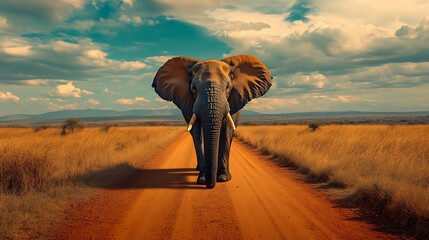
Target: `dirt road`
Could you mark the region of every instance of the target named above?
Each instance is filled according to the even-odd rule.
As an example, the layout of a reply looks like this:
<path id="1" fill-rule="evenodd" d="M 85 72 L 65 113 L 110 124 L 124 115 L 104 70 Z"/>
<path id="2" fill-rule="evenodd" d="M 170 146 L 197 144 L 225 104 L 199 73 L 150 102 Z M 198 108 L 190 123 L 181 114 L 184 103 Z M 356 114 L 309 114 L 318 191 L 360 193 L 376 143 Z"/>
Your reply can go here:
<path id="1" fill-rule="evenodd" d="M 314 186 L 297 181 L 297 174 L 284 168 L 280 168 L 265 157 L 259 155 L 238 141 L 234 141 L 231 154 L 231 170 L 233 178 L 230 182 L 217 184 L 214 189 L 208 190 L 203 186 L 195 184 L 197 173 L 194 169 L 196 161 L 190 134 L 184 134 L 175 142 L 149 162 L 134 176 L 124 183 L 110 189 L 103 190 L 102 194 L 84 204 L 71 206 L 65 222 L 54 238 L 59 239 L 376 239 L 391 239 L 392 237 L 372 230 L 373 226 L 353 219 L 357 216 L 350 210 L 336 208 L 327 200 L 325 195 L 315 190 Z"/>

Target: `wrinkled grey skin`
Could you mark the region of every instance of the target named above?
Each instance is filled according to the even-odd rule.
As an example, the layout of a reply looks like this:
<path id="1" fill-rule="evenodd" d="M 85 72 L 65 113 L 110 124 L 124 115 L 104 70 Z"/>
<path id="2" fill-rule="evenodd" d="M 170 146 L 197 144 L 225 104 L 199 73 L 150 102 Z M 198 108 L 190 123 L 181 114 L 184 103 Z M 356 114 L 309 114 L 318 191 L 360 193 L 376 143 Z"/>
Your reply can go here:
<path id="1" fill-rule="evenodd" d="M 221 60 L 207 60 L 203 61 L 182 57 L 171 59 L 159 70 L 152 85 L 157 93 L 165 100 L 173 101 L 182 111 L 185 120 L 189 123 L 193 113 L 198 116 L 190 132 L 192 136 L 198 161 L 197 168 L 200 172 L 197 180 L 198 184 L 205 184 L 209 188 L 213 188 L 217 182 L 226 182 L 232 178 L 229 168 L 229 158 L 234 129 L 225 119 L 228 112 L 232 115 L 235 125 L 237 126 L 242 107 L 253 98 L 261 96 L 270 88 L 272 78 L 264 64 L 252 56 L 241 55 Z M 185 73 L 182 69 L 186 69 Z"/>
<path id="2" fill-rule="evenodd" d="M 225 119 L 227 113 L 231 111 L 227 100 L 230 94 L 232 88 L 232 84 L 229 78 L 230 70 L 230 66 L 224 62 L 216 61 L 204 61 L 194 65 L 192 69 L 192 75 L 191 90 L 196 99 L 193 107 L 193 111 L 197 116 L 197 120 L 191 132 L 196 150 L 198 161 L 198 169 L 200 173 L 198 180 L 199 183 L 205 182 L 213 185 L 207 187 L 214 187 L 215 182 L 214 179 L 221 182 L 229 181 L 232 177 L 229 170 L 229 156 L 232 139 L 234 131 Z M 235 124 L 238 124 L 237 118 L 240 114 L 241 110 L 232 115 L 235 120 Z M 201 139 L 203 139 L 204 146 L 202 149 Z M 199 152 L 201 148 L 204 152 Z"/>

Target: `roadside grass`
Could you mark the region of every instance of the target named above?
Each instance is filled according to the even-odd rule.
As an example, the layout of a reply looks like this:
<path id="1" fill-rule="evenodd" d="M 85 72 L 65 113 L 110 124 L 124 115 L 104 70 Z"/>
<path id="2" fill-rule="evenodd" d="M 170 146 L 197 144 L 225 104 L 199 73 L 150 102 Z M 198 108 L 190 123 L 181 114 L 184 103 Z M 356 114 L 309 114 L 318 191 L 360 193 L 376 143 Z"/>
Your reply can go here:
<path id="1" fill-rule="evenodd" d="M 0 128 L 0 239 L 19 239 L 38 238 L 51 226 L 56 222 L 62 208 L 71 200 L 88 197 L 97 190 L 90 186 L 107 186 L 118 182 L 132 172 L 135 167 L 152 157 L 154 153 L 174 140 L 185 131 L 180 127 L 110 127 L 107 132 L 104 128 L 86 128 L 61 137 L 59 128 L 40 129 L 36 131 L 30 128 Z"/>
<path id="2" fill-rule="evenodd" d="M 325 125 L 313 130 L 308 125 L 287 125 L 285 126 L 242 126 L 237 129 L 238 138 L 263 152 L 272 154 L 283 162 L 292 164 L 309 175 L 334 184 L 341 184 L 352 190 L 347 196 L 343 196 L 343 201 L 351 201 L 362 207 L 366 207 L 377 214 L 387 215 L 406 231 L 415 233 L 416 237 L 428 237 L 429 229 L 429 125 Z"/>

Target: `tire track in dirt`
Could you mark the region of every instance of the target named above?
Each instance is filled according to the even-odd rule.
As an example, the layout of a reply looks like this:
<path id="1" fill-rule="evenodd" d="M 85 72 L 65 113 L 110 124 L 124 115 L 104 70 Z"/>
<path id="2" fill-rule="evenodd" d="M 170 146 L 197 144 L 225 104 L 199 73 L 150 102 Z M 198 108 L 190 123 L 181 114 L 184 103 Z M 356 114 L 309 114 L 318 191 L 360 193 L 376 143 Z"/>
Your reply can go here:
<path id="1" fill-rule="evenodd" d="M 187 132 L 176 141 L 136 171 L 136 174 L 110 189 L 103 190 L 101 194 L 85 203 L 70 207 L 66 214 L 66 220 L 53 238 L 58 239 L 391 239 L 396 237 L 371 230 L 373 226 L 352 219 L 357 216 L 350 210 L 337 208 L 321 193 L 317 191 L 314 187 L 297 180 L 297 174 L 289 170 L 279 167 L 265 157 L 259 155 L 240 142 L 234 140 L 231 153 L 231 170 L 233 178 L 230 182 L 217 184 L 215 188 L 211 190 L 195 183 L 197 176 L 195 169 L 196 160 L 191 137 Z"/>

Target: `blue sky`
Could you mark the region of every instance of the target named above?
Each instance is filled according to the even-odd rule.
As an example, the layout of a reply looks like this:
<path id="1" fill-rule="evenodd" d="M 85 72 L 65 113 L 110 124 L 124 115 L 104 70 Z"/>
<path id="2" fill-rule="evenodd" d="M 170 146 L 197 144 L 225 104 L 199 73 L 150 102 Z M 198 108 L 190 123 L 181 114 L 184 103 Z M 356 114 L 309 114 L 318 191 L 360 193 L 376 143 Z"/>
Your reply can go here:
<path id="1" fill-rule="evenodd" d="M 429 111 L 429 0 L 393 0 L 389 1 L 351 0 L 338 1 L 304 0 L 235 1 L 157 0 L 144 1 L 130 0 L 33 0 L 1 0 L 0 5 L 0 115 L 24 113 L 39 113 L 67 109 L 110 109 L 117 110 L 174 108 L 173 104 L 160 100 L 151 87 L 153 77 L 159 67 L 172 56 L 187 56 L 200 59 L 217 58 L 241 54 L 252 54 L 265 62 L 274 76 L 274 85 L 264 97 L 253 100 L 245 107 L 250 110 L 266 113 L 357 110 L 366 111 Z"/>

